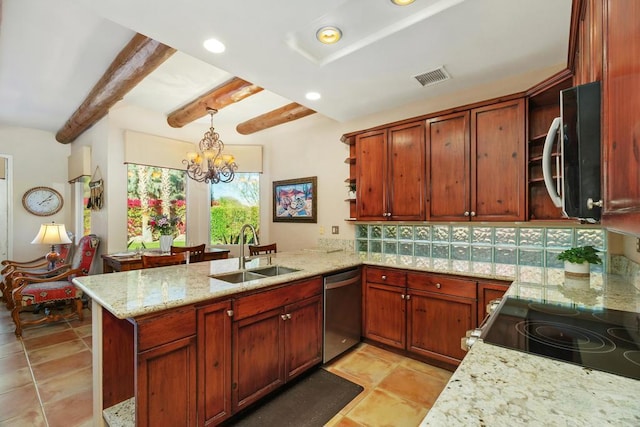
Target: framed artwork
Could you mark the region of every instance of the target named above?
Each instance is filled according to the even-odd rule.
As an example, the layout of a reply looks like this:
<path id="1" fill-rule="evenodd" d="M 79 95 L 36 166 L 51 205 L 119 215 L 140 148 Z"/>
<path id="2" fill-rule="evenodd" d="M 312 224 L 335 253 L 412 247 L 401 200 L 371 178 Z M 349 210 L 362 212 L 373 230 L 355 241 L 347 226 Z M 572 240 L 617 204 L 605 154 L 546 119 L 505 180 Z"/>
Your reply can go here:
<path id="1" fill-rule="evenodd" d="M 298 222 L 317 223 L 317 177 L 308 177 L 304 178 L 294 179 L 273 182 L 273 222 Z"/>

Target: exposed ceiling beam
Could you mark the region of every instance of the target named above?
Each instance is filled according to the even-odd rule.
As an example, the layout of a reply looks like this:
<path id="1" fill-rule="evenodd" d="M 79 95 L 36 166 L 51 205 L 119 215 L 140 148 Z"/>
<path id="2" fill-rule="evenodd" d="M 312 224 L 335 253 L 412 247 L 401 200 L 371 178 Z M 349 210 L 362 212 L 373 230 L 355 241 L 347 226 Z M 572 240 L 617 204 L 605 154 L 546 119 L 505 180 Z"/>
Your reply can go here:
<path id="1" fill-rule="evenodd" d="M 315 111 L 294 102 L 277 109 L 253 118 L 238 125 L 236 129 L 240 134 L 247 135 L 253 133 L 288 122 L 302 118 L 315 113 Z"/>
<path id="2" fill-rule="evenodd" d="M 131 40 L 120 52 L 80 106 L 56 134 L 56 140 L 65 144 L 70 143 L 95 123 L 107 115 L 109 109 L 121 99 L 135 86 L 173 54 L 176 50 L 140 34 L 136 34 Z"/>
<path id="3" fill-rule="evenodd" d="M 242 100 L 263 90 L 263 88 L 246 81 L 237 77 L 235 77 L 230 80 L 205 93 L 184 106 L 170 113 L 167 118 L 168 124 L 172 127 L 179 128 L 195 120 L 205 116 L 208 108 L 211 108 L 219 110 L 231 104 Z"/>

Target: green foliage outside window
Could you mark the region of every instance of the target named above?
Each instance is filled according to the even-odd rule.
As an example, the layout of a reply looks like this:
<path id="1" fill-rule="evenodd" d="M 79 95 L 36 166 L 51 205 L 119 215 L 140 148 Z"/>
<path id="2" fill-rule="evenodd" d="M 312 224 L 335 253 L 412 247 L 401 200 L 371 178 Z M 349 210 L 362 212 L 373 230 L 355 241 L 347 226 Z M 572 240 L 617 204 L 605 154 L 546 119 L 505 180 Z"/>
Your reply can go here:
<path id="1" fill-rule="evenodd" d="M 221 244 L 239 244 L 240 230 L 243 224 L 250 224 L 254 226 L 259 236 L 259 216 L 260 212 L 259 201 L 259 173 L 238 173 L 233 181 L 229 183 L 212 184 L 210 188 L 211 194 L 211 207 L 210 220 L 211 238 L 210 243 L 214 245 Z M 252 243 L 255 239 L 247 229 L 244 243 Z"/>

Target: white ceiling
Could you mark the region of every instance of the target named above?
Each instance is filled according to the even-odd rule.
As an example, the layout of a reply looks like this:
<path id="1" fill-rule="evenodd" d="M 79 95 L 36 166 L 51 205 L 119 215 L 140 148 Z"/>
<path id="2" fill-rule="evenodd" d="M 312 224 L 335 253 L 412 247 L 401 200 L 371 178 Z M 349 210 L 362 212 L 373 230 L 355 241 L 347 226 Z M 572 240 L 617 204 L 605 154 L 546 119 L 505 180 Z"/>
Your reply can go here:
<path id="1" fill-rule="evenodd" d="M 138 32 L 175 48 L 179 51 L 137 86 L 120 102 L 166 115 L 201 94 L 236 75 L 260 86 L 266 90 L 220 111 L 215 120 L 236 124 L 295 101 L 341 123 L 431 97 L 453 93 L 566 62 L 572 0 L 419 0 L 407 7 L 396 7 L 388 0 L 180 0 L 3 0 L 0 28 L 0 124 L 58 131 L 84 99 L 122 47 Z M 343 40 L 329 47 L 315 42 L 315 31 L 323 24 L 338 25 L 343 31 Z M 413 77 L 444 65 L 452 79 L 423 88 Z M 215 36 L 228 47 L 223 54 L 214 55 L 202 48 L 202 41 Z M 307 101 L 304 96 L 307 91 L 319 91 L 323 97 L 317 101 Z"/>

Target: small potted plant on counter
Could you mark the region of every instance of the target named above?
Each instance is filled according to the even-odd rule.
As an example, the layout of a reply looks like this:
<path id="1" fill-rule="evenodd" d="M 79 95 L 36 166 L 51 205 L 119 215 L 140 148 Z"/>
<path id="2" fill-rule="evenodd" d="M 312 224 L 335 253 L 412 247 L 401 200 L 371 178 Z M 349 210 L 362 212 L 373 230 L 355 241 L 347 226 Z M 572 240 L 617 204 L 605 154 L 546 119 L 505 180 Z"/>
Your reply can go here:
<path id="1" fill-rule="evenodd" d="M 585 246 L 576 247 L 565 250 L 558 255 L 558 260 L 564 260 L 565 274 L 569 276 L 584 277 L 588 277 L 590 272 L 590 264 L 601 264 L 602 262 L 598 254 L 599 251 L 590 245 Z"/>

